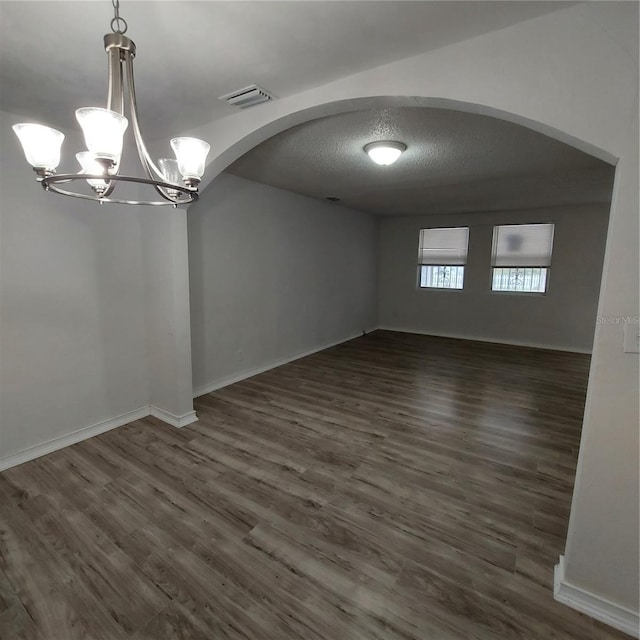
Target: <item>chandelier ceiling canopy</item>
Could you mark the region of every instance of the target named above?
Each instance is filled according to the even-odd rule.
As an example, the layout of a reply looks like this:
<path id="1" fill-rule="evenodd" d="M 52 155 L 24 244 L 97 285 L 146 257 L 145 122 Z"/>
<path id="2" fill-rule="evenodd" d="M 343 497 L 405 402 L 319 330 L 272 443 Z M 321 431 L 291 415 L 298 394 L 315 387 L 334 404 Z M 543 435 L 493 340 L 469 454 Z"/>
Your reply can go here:
<path id="1" fill-rule="evenodd" d="M 178 205 L 191 203 L 198 199 L 198 186 L 205 169 L 206 158 L 210 148 L 207 142 L 192 137 L 177 137 L 169 141 L 176 158 L 159 158 L 155 164 L 151 158 L 141 135 L 136 99 L 133 66 L 136 49 L 134 42 L 126 36 L 127 23 L 119 14 L 119 0 L 112 0 L 115 15 L 111 22 L 112 32 L 104 36 L 104 44 L 108 59 L 108 88 L 106 108 L 96 107 L 84 107 L 76 110 L 76 117 L 83 132 L 87 150 L 75 154 L 81 169 L 77 173 L 57 174 L 64 134 L 52 128 L 39 124 L 25 123 L 15 124 L 13 128 L 21 143 L 27 160 L 37 174 L 37 179 L 45 190 L 63 195 L 106 203 L 141 205 Z M 145 178 L 120 174 L 124 134 L 130 123 Z M 136 200 L 112 197 L 119 182 L 151 185 L 160 199 L 150 200 Z M 127 104 L 129 119 L 124 115 Z"/>

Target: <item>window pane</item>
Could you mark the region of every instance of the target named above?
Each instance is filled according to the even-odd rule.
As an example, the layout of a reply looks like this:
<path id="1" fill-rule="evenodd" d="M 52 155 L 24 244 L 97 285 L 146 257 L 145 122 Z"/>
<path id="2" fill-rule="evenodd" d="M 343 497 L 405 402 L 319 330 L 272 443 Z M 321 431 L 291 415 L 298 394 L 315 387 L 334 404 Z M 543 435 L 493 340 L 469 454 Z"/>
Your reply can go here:
<path id="1" fill-rule="evenodd" d="M 464 273 L 464 266 L 446 265 L 431 265 L 420 267 L 420 288 L 463 289 Z"/>
<path id="2" fill-rule="evenodd" d="M 492 288 L 493 291 L 504 291 L 534 293 L 542 293 L 546 292 L 547 269 L 539 267 L 520 268 L 518 267 L 493 267 Z"/>

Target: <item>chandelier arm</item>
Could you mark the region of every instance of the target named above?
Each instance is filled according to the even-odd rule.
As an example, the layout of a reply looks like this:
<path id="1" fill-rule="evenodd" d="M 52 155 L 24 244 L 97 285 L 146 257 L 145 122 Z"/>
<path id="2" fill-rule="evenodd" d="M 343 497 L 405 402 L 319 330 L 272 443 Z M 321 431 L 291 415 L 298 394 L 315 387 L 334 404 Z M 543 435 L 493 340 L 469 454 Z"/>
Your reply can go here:
<path id="1" fill-rule="evenodd" d="M 120 49 L 114 46 L 107 50 L 108 60 L 108 88 L 107 109 L 116 112 L 121 115 L 124 115 L 124 99 L 123 72 L 121 58 L 121 53 Z"/>
<path id="2" fill-rule="evenodd" d="M 115 33 L 105 35 L 104 40 L 105 49 L 108 59 L 108 84 L 107 109 L 111 110 L 124 116 L 124 105 L 125 107 L 123 76 L 123 52 L 128 51 L 132 56 L 135 55 L 135 45 L 130 39 L 125 36 L 123 31 L 113 32 Z M 108 198 L 115 190 L 117 183 L 113 181 L 107 181 L 107 185 L 106 189 L 102 195 L 103 198 Z M 114 174 L 119 173 L 119 166 L 115 165 Z"/>
<path id="3" fill-rule="evenodd" d="M 171 203 L 181 202 L 175 198 L 177 197 L 170 195 L 169 190 L 162 186 L 158 184 L 156 180 L 151 177 L 149 183 L 161 197 Z M 176 189 L 171 189 L 175 192 L 176 192 Z"/>
<path id="4" fill-rule="evenodd" d="M 126 66 L 130 105 L 130 113 L 134 135 L 140 161 L 146 174 L 151 181 L 152 186 L 159 195 L 170 203 L 176 203 L 177 199 L 171 196 L 168 191 L 155 183 L 159 178 L 160 182 L 165 180 L 164 176 L 153 162 L 146 148 L 140 129 L 137 112 L 137 104 L 133 71 L 133 55 L 129 52 L 124 52 L 124 58 Z"/>
<path id="5" fill-rule="evenodd" d="M 114 191 L 116 186 L 116 182 L 114 181 L 104 181 L 107 182 L 107 187 L 103 194 L 103 197 L 106 198 L 110 196 L 113 192 Z"/>
<path id="6" fill-rule="evenodd" d="M 172 197 L 168 190 L 155 183 L 156 180 L 164 181 L 165 177 L 153 162 L 146 148 L 140 129 L 137 112 L 137 104 L 133 68 L 133 55 L 127 51 L 124 56 L 126 66 L 130 105 L 130 113 L 134 135 L 140 161 L 155 191 L 164 199 L 171 203 L 177 203 L 176 197 Z"/>
<path id="7" fill-rule="evenodd" d="M 130 114 L 134 136 L 140 160 L 148 176 L 152 180 L 157 180 L 164 181 L 165 179 L 162 173 L 153 162 L 146 148 L 141 132 L 138 119 L 137 108 L 137 104 L 133 71 L 133 58 L 128 51 L 124 53 L 126 66 L 130 105 Z"/>
<path id="8" fill-rule="evenodd" d="M 162 187 L 156 184 L 152 185 L 158 194 L 165 199 L 171 202 L 176 202 L 176 199 L 170 195 L 170 193 Z"/>

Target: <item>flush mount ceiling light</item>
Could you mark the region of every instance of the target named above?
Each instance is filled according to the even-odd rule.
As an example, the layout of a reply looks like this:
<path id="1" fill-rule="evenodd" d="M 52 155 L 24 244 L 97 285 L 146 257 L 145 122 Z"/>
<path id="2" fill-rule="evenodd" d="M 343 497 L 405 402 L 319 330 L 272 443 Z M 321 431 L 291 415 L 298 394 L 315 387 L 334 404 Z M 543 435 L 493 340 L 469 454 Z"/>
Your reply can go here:
<path id="1" fill-rule="evenodd" d="M 392 164 L 400 157 L 401 153 L 407 149 L 406 145 L 400 142 L 394 141 L 381 141 L 370 143 L 364 146 L 364 151 L 368 154 L 372 161 L 379 165 L 387 166 Z"/>
<path id="2" fill-rule="evenodd" d="M 173 138 L 170 142 L 176 158 L 163 158 L 154 163 L 142 138 L 138 118 L 133 71 L 133 61 L 136 51 L 135 43 L 125 35 L 127 24 L 119 15 L 119 0 L 112 0 L 115 15 L 111 22 L 112 32 L 104 36 L 104 44 L 108 59 L 108 87 L 107 108 L 86 107 L 76 110 L 76 117 L 83 131 L 87 149 L 75 155 L 82 169 L 78 173 L 56 175 L 55 171 L 60 162 L 60 155 L 64 134 L 54 129 L 38 124 L 21 123 L 13 126 L 23 148 L 27 160 L 32 166 L 39 181 L 45 190 L 68 196 L 108 203 L 140 205 L 177 205 L 190 203 L 198 199 L 198 185 L 205 169 L 205 161 L 210 148 L 209 144 L 196 138 L 184 137 Z M 120 168 L 124 134 L 129 122 L 125 115 L 125 74 L 128 97 L 128 110 L 139 158 L 146 178 L 120 175 Z M 152 186 L 162 200 L 135 200 L 111 198 L 119 181 Z M 90 188 L 85 192 L 80 191 L 85 182 Z"/>

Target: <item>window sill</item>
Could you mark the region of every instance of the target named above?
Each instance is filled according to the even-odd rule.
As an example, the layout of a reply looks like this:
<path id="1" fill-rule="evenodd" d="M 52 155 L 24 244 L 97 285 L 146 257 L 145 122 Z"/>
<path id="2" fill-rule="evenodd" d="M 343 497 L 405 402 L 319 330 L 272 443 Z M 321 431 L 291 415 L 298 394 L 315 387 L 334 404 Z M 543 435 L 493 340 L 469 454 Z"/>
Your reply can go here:
<path id="1" fill-rule="evenodd" d="M 515 291 L 505 291 L 491 290 L 490 293 L 493 294 L 511 296 L 525 296 L 542 297 L 546 296 L 548 292 L 537 292 Z"/>

